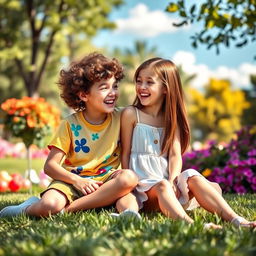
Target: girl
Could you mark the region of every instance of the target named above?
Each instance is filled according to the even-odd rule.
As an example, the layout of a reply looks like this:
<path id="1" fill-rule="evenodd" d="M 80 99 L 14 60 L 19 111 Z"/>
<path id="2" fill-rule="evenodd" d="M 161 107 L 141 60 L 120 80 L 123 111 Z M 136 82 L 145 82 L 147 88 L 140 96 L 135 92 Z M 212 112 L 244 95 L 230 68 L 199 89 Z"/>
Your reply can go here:
<path id="1" fill-rule="evenodd" d="M 135 73 L 134 79 L 136 84 L 136 90 L 137 96 L 132 107 L 128 107 L 122 112 L 121 121 L 122 167 L 132 169 L 138 175 L 139 183 L 133 193 L 128 194 L 117 201 L 117 208 L 119 212 L 127 211 L 120 215 L 127 215 L 126 212 L 139 216 L 137 213 L 139 209 L 143 208 L 146 210 L 159 210 L 168 217 L 175 219 L 183 219 L 190 223 L 194 222 L 187 214 L 185 210 L 193 209 L 199 205 L 212 213 L 216 213 L 225 220 L 230 222 L 237 226 L 249 226 L 256 227 L 256 222 L 250 222 L 241 217 L 236 214 L 222 197 L 220 188 L 217 184 L 208 182 L 200 173 L 192 169 L 181 172 L 182 166 L 182 155 L 186 150 L 189 144 L 190 131 L 185 110 L 182 87 L 176 66 L 171 61 L 160 58 L 154 58 L 146 61 L 139 66 Z M 208 227 L 222 228 L 211 223 Z"/>
<path id="2" fill-rule="evenodd" d="M 137 184 L 137 176 L 130 170 L 118 170 L 120 162 L 120 147 L 119 143 L 120 121 L 120 111 L 114 108 L 118 97 L 118 83 L 123 77 L 123 68 L 116 59 L 109 59 L 100 54 L 95 53 L 87 56 L 77 62 L 73 62 L 70 66 L 68 70 L 62 70 L 60 74 L 59 85 L 62 91 L 61 96 L 69 107 L 73 108 L 76 112 L 65 119 L 61 124 L 51 143 L 49 144 L 50 152 L 44 167 L 45 173 L 52 177 L 53 181 L 46 190 L 41 195 L 41 199 L 34 197 L 30 198 L 22 204 L 14 206 L 9 206 L 1 210 L 0 217 L 9 216 L 15 216 L 23 213 L 34 216 L 44 217 L 61 212 L 65 207 L 65 211 L 72 212 L 106 206 L 112 204 L 119 198 L 130 192 Z"/>

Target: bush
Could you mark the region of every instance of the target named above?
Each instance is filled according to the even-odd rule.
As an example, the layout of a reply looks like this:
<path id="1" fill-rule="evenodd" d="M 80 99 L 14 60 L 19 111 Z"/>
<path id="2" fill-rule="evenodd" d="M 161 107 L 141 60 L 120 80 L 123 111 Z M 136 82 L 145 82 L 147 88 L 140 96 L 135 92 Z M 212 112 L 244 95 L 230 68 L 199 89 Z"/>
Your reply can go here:
<path id="1" fill-rule="evenodd" d="M 183 157 L 183 169 L 193 168 L 197 170 L 209 180 L 219 183 L 223 190 L 223 192 L 228 192 L 242 194 L 250 192 L 252 193 L 256 192 L 256 126 L 246 126 L 236 133 L 235 139 L 234 137 L 227 146 L 223 147 L 218 146 L 215 142 L 209 143 L 208 149 L 194 150 L 185 154 Z"/>

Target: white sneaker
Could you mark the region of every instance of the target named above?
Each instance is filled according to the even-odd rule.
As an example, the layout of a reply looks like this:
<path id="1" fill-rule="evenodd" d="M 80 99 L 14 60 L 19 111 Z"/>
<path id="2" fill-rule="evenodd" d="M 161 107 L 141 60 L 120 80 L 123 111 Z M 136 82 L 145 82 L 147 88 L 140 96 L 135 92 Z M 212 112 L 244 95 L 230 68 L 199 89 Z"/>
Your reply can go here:
<path id="1" fill-rule="evenodd" d="M 117 213 L 111 213 L 110 216 L 114 218 L 133 218 L 139 220 L 143 219 L 142 218 L 141 215 L 137 212 L 133 210 L 129 209 L 126 209 L 126 210 L 119 214 Z"/>
<path id="2" fill-rule="evenodd" d="M 20 215 L 25 211 L 27 207 L 39 201 L 40 199 L 38 197 L 32 196 L 34 197 L 31 197 L 22 203 L 18 205 L 14 205 L 8 206 L 4 208 L 0 211 L 0 217 L 12 217 Z"/>

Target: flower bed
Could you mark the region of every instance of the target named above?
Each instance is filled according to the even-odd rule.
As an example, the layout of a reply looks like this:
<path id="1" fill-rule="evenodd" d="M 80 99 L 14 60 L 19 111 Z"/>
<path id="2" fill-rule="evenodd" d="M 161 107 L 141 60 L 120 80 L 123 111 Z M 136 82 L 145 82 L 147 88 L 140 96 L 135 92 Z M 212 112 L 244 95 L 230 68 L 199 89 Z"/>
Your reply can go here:
<path id="1" fill-rule="evenodd" d="M 22 142 L 16 143 L 14 144 L 7 141 L 1 138 L 0 139 L 0 159 L 3 158 L 9 157 L 20 158 L 26 158 L 26 148 L 24 143 Z M 41 149 L 40 149 L 35 145 L 31 145 L 31 158 L 34 159 L 46 159 L 48 155 L 49 151 L 47 148 Z"/>
<path id="2" fill-rule="evenodd" d="M 219 183 L 224 192 L 243 194 L 248 192 L 252 193 L 256 193 L 256 126 L 246 126 L 236 133 L 236 138 L 231 140 L 231 141 L 227 146 L 219 147 L 216 143 L 212 142 L 209 144 L 208 149 L 196 150 L 186 153 L 183 157 L 183 169 L 193 168 L 199 171 L 209 180 Z"/>

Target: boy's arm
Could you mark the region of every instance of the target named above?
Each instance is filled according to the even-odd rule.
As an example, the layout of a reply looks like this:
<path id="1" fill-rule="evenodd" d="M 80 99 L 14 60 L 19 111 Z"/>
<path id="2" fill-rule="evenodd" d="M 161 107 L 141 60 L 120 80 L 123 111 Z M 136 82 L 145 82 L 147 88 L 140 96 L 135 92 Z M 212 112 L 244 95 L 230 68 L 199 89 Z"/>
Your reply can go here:
<path id="1" fill-rule="evenodd" d="M 64 169 L 61 165 L 61 162 L 65 154 L 63 151 L 55 147 L 51 147 L 51 150 L 47 159 L 44 166 L 44 170 L 47 175 L 56 180 L 58 180 L 71 184 L 77 189 L 81 191 L 82 193 L 86 195 L 91 193 L 95 191 L 102 183 L 103 182 L 97 182 L 90 179 L 85 179 Z"/>
<path id="2" fill-rule="evenodd" d="M 132 138 L 133 130 L 136 120 L 136 115 L 135 115 L 133 107 L 128 107 L 124 109 L 121 114 L 121 148 L 122 146 L 121 162 L 122 168 L 127 169 L 129 169 L 129 163 L 131 150 L 132 142 Z"/>

